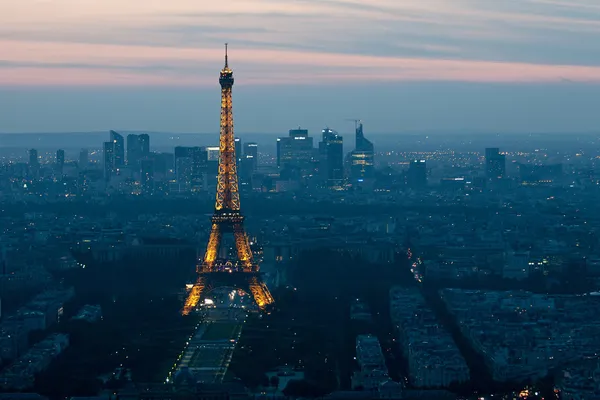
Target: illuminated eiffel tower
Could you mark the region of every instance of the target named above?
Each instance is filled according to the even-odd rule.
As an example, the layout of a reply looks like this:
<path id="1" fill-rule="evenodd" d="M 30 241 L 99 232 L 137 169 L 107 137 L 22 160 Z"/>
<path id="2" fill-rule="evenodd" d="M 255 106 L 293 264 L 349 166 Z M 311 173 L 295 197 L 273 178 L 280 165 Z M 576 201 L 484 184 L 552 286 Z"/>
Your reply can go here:
<path id="1" fill-rule="evenodd" d="M 225 49 L 225 67 L 221 70 L 219 81 L 221 89 L 220 144 L 220 152 L 215 209 L 212 219 L 212 227 L 204 259 L 196 266 L 198 277 L 186 300 L 181 314 L 186 315 L 195 310 L 205 294 L 218 287 L 233 287 L 243 290 L 252 295 L 259 308 L 263 309 L 274 301 L 267 287 L 260 276 L 259 267 L 254 261 L 248 238 L 243 225 L 244 218 L 240 211 L 240 200 L 236 160 L 233 121 L 232 102 L 233 72 L 228 66 L 227 43 Z M 237 260 L 226 260 L 218 259 L 222 238 L 225 233 L 233 233 L 237 254 Z"/>

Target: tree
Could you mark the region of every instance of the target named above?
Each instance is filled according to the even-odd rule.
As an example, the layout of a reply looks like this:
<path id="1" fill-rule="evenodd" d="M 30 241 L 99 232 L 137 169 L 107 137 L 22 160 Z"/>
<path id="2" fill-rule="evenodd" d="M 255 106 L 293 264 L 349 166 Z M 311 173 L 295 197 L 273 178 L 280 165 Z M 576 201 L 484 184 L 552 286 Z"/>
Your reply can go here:
<path id="1" fill-rule="evenodd" d="M 271 377 L 269 382 L 271 387 L 272 387 L 274 391 L 278 388 L 280 380 L 278 376 L 275 375 Z"/>

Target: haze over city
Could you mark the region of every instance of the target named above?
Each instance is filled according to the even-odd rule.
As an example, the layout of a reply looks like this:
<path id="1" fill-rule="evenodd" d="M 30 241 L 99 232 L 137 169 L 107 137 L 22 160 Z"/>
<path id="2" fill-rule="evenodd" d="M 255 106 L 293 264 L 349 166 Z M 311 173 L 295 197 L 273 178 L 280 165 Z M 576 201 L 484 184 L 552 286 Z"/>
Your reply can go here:
<path id="1" fill-rule="evenodd" d="M 222 62 L 222 43 L 231 42 L 231 65 L 236 71 L 236 124 L 239 132 L 280 133 L 297 124 L 316 131 L 324 126 L 343 127 L 347 117 L 367 120 L 371 131 L 379 133 L 417 132 L 593 132 L 598 124 L 595 105 L 600 99 L 600 6 L 596 1 L 512 0 L 507 1 L 439 0 L 308 1 L 276 0 L 214 2 L 182 0 L 144 2 L 143 6 L 133 1 L 11 0 L 0 3 L 0 132 L 42 132 L 105 131 L 109 129 L 217 133 L 218 94 L 215 90 L 214 67 Z"/>

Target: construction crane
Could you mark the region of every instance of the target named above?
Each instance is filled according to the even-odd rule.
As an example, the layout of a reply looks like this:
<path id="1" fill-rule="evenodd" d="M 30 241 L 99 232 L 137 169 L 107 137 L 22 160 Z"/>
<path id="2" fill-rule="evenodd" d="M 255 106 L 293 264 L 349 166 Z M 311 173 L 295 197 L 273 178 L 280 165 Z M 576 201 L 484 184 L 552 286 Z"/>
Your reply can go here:
<path id="1" fill-rule="evenodd" d="M 358 128 L 358 126 L 362 121 L 359 119 L 346 119 L 346 121 L 350 121 L 355 123 L 355 130 L 359 129 Z"/>

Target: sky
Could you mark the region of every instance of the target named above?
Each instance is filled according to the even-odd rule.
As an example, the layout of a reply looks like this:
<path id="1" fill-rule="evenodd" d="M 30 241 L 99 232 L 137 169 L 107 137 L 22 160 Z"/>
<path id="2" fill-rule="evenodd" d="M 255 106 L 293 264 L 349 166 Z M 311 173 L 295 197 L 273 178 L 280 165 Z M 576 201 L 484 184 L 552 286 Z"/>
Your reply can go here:
<path id="1" fill-rule="evenodd" d="M 282 133 L 301 124 L 315 133 L 326 125 L 342 132 L 352 130 L 348 119 L 361 118 L 367 131 L 382 133 L 425 132 L 600 132 L 600 3 L 596 0 L 227 0 L 1 0 L 0 5 L 0 132 L 41 132 L 100 131 L 112 129 L 181 132 L 217 132 L 219 100 L 218 73 L 223 65 L 223 43 L 230 43 L 230 65 L 235 72 L 234 107 L 237 132 Z"/>

